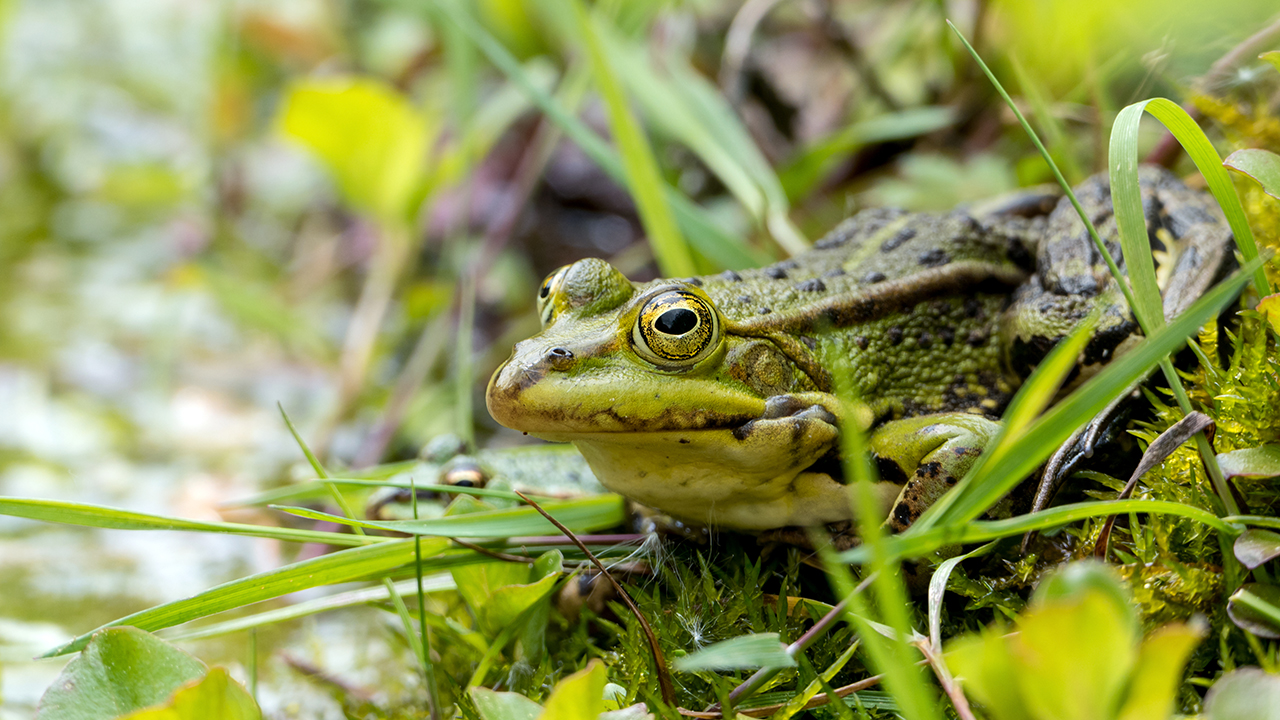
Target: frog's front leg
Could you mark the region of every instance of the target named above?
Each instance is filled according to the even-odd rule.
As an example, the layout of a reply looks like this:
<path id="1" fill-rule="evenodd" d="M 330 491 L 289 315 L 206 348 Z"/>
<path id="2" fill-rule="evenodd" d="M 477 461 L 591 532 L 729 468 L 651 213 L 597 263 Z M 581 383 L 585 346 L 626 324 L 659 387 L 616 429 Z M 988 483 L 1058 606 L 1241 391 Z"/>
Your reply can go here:
<path id="1" fill-rule="evenodd" d="M 979 415 L 960 413 L 941 413 L 888 422 L 876 429 L 869 438 L 869 447 L 877 463 L 882 480 L 896 483 L 902 487 L 885 524 L 893 532 L 902 532 L 966 474 L 983 450 L 992 443 L 1001 426 L 998 422 Z"/>

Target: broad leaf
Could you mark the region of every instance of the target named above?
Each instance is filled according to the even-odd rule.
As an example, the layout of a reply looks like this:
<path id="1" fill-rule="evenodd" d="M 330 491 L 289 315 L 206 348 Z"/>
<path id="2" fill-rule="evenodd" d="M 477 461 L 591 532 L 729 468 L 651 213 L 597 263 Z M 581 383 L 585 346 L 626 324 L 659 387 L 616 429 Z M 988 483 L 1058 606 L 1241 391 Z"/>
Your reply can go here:
<path id="1" fill-rule="evenodd" d="M 1248 529 L 1236 539 L 1233 546 L 1234 554 L 1239 561 L 1251 570 L 1267 562 L 1280 556 L 1280 534 L 1273 531 L 1261 529 Z"/>
<path id="2" fill-rule="evenodd" d="M 1225 477 L 1242 477 L 1263 478 L 1280 476 L 1280 445 L 1266 445 L 1258 447 L 1249 448 L 1218 454 L 1217 457 Z"/>
<path id="3" fill-rule="evenodd" d="M 544 711 L 539 720 L 596 720 L 605 709 L 603 693 L 606 680 L 605 666 L 598 660 L 592 660 L 586 668 L 560 681 L 555 687 L 546 702 Z"/>
<path id="4" fill-rule="evenodd" d="M 1210 688 L 1205 701 L 1205 714 L 1208 720 L 1280 720 L 1280 676 L 1265 672 L 1255 666 L 1238 669 L 1223 676 Z"/>
<path id="5" fill-rule="evenodd" d="M 1144 720 L 1169 717 L 1173 707 L 1184 664 L 1204 635 L 1204 627 L 1179 624 L 1171 624 L 1157 630 L 1144 641 L 1139 651 L 1137 663 L 1132 672 L 1128 693 L 1117 720 Z"/>
<path id="6" fill-rule="evenodd" d="M 125 716 L 119 720 L 260 720 L 262 714 L 253 699 L 243 686 L 231 679 L 224 668 L 212 668 L 204 678 L 190 682 L 179 690 L 162 706 L 138 711 Z"/>
<path id="7" fill-rule="evenodd" d="M 1222 162 L 1225 166 L 1249 177 L 1259 183 L 1265 192 L 1273 197 L 1280 199 L 1280 156 L 1270 151 L 1259 149 L 1244 149 L 1233 152 Z"/>
<path id="8" fill-rule="evenodd" d="M 543 708 L 529 698 L 514 692 L 499 692 L 483 687 L 470 688 L 471 697 L 482 720 L 535 720 L 542 713 Z"/>
<path id="9" fill-rule="evenodd" d="M 1228 616 L 1237 626 L 1263 638 L 1280 639 L 1280 587 L 1259 583 L 1246 583 L 1234 592 L 1228 601 L 1227 610 Z"/>

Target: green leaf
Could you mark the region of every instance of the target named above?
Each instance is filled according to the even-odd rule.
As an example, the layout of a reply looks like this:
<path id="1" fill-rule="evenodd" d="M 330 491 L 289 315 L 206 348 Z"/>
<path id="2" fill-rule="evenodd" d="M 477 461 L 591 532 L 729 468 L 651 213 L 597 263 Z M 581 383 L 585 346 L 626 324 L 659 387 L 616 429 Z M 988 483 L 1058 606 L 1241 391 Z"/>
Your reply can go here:
<path id="1" fill-rule="evenodd" d="M 537 603 L 550 597 L 559 578 L 555 575 L 549 575 L 533 583 L 508 585 L 498 588 L 483 606 L 479 616 L 480 626 L 486 633 L 494 635 L 515 621 L 527 610 Z"/>
<path id="2" fill-rule="evenodd" d="M 1139 630 L 1139 620 L 1136 609 L 1124 585 L 1111 567 L 1102 562 L 1091 560 L 1071 562 L 1050 575 L 1036 589 L 1031 600 L 1033 607 L 1051 604 L 1076 602 L 1091 594 L 1097 594 L 1109 600 L 1120 617 L 1124 618 L 1127 632 L 1136 636 Z"/>
<path id="3" fill-rule="evenodd" d="M 540 720 L 596 720 L 605 709 L 603 693 L 606 677 L 605 667 L 601 661 L 592 659 L 586 668 L 564 679 L 557 684 L 548 698 Z"/>
<path id="4" fill-rule="evenodd" d="M 530 506 L 484 511 L 431 519 L 378 522 L 333 515 L 304 508 L 272 506 L 300 517 L 330 521 L 345 525 L 375 528 L 401 533 L 450 537 L 508 537 L 524 535 L 560 534 L 559 530 Z M 544 510 L 575 532 L 589 532 L 622 524 L 625 518 L 624 500 L 620 496 L 608 494 L 543 505 Z"/>
<path id="5" fill-rule="evenodd" d="M 1226 612 L 1235 625 L 1260 637 L 1271 639 L 1280 639 L 1280 587 L 1261 583 L 1246 583 L 1234 592 L 1229 599 Z"/>
<path id="6" fill-rule="evenodd" d="M 1010 641 L 1010 652 L 1019 669 L 1013 676 L 1032 717 L 1058 720 L 1094 720 L 1111 717 L 1117 707 L 1131 667 L 1135 660 L 1137 639 L 1131 613 L 1123 612 L 1107 593 L 1094 590 L 1074 601 L 1047 603 L 1022 615 L 1017 622 L 1018 633 Z"/>
<path id="7" fill-rule="evenodd" d="M 1266 445 L 1258 447 L 1242 449 L 1216 455 L 1225 476 L 1230 477 L 1244 477 L 1257 478 L 1280 477 L 1280 445 Z"/>
<path id="8" fill-rule="evenodd" d="M 1268 673 L 1254 667 L 1247 667 L 1232 671 L 1219 679 L 1210 689 L 1205 699 L 1205 714 L 1208 720 L 1280 720 L 1280 676 Z"/>
<path id="9" fill-rule="evenodd" d="M 133 627 L 118 627 L 98 631 L 83 645 L 84 653 L 70 662 L 40 700 L 36 720 L 106 720 L 164 702 L 183 684 L 206 675 L 207 667 L 191 655 L 148 633 Z"/>
<path id="10" fill-rule="evenodd" d="M 1259 55 L 1259 58 L 1264 60 L 1270 63 L 1280 72 L 1280 51 L 1269 51 Z"/>
<path id="11" fill-rule="evenodd" d="M 1137 662 L 1132 672 L 1128 694 L 1116 720 L 1144 720 L 1170 717 L 1184 666 L 1191 653 L 1204 636 L 1204 627 L 1177 623 L 1164 626 L 1150 635 L 1140 647 Z"/>
<path id="12" fill-rule="evenodd" d="M 346 199 L 353 207 L 381 219 L 403 224 L 409 221 L 415 211 L 425 176 L 424 169 L 429 140 L 434 134 L 434 124 L 395 89 L 379 81 L 362 77 L 323 77 L 296 81 L 286 93 L 278 121 L 279 126 L 286 135 L 300 142 L 323 163 Z"/>
<path id="13" fill-rule="evenodd" d="M 212 668 L 204 678 L 191 682 L 179 689 L 163 706 L 142 710 L 124 716 L 119 720 L 258 720 L 263 716 L 257 705 L 244 687 L 230 678 L 224 668 Z"/>
<path id="14" fill-rule="evenodd" d="M 945 658 L 950 671 L 963 685 L 967 693 L 985 706 L 994 720 L 1031 720 L 1021 693 L 1021 684 L 1011 681 L 1021 670 L 1010 652 L 1008 639 L 997 626 L 984 628 L 980 633 L 965 635 L 949 643 Z"/>
<path id="15" fill-rule="evenodd" d="M 1257 529 L 1249 529 L 1236 538 L 1233 547 L 1233 551 L 1237 559 L 1244 565 L 1250 569 L 1254 569 L 1280 556 L 1280 534 L 1269 530 Z"/>
<path id="16" fill-rule="evenodd" d="M 241 535 L 299 542 L 311 542 L 339 546 L 369 545 L 387 541 L 383 538 L 354 536 L 347 533 L 336 533 L 245 524 L 195 521 L 129 511 L 97 505 L 25 498 L 0 498 L 0 515 L 88 527 L 129 530 L 179 530 Z"/>
<path id="17" fill-rule="evenodd" d="M 257 574 L 219 585 L 191 597 L 160 605 L 116 620 L 97 629 L 123 625 L 130 625 L 146 630 L 156 630 L 312 587 L 380 576 L 413 563 L 415 559 L 413 538 L 383 542 L 370 546 L 344 550 Z M 425 563 L 424 572 L 433 571 L 464 557 L 468 559 L 478 554 L 471 551 L 443 553 L 449 542 L 442 539 L 424 544 L 423 555 L 440 555 L 434 563 Z M 95 630 L 75 638 L 70 642 L 47 653 L 46 658 L 82 650 Z"/>
<path id="18" fill-rule="evenodd" d="M 532 700 L 518 693 L 510 692 L 499 692 L 483 687 L 472 687 L 469 692 L 478 712 L 483 720 L 535 720 L 544 709 Z"/>
<path id="19" fill-rule="evenodd" d="M 797 667 L 796 661 L 787 651 L 787 645 L 781 641 L 778 633 L 757 633 L 733 638 L 713 644 L 675 660 L 674 668 L 683 672 L 691 672 L 703 670 L 721 670 L 764 667 L 779 668 Z"/>
<path id="20" fill-rule="evenodd" d="M 696 273 L 693 257 L 680 232 L 664 194 L 665 185 L 651 146 L 639 122 L 631 111 L 620 82 L 602 43 L 602 23 L 597 15 L 589 15 L 580 0 L 572 0 L 580 39 L 585 47 L 592 68 L 596 86 L 604 103 L 609 120 L 610 130 L 622 158 L 628 187 L 634 200 L 661 272 L 666 276 L 688 276 Z"/>
<path id="21" fill-rule="evenodd" d="M 1273 197 L 1280 199 L 1280 155 L 1261 149 L 1242 149 L 1232 153 L 1223 161 L 1223 165 L 1247 176 L 1259 183 L 1265 192 Z"/>

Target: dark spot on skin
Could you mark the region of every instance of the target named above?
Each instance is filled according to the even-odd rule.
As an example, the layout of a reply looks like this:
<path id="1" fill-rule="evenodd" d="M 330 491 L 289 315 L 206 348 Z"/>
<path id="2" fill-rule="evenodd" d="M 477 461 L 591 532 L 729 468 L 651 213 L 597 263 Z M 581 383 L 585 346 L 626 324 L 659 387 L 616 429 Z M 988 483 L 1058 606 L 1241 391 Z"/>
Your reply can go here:
<path id="1" fill-rule="evenodd" d="M 886 333 L 886 337 L 891 345 L 897 345 L 903 340 L 903 331 L 901 327 L 894 326 L 888 329 Z"/>
<path id="2" fill-rule="evenodd" d="M 903 228 L 888 240 L 883 243 L 880 247 L 881 252 L 889 253 L 916 235 L 916 230 L 912 228 Z"/>
<path id="3" fill-rule="evenodd" d="M 694 277 L 690 277 L 683 280 L 683 282 L 692 285 L 696 287 L 703 287 L 703 282 L 698 278 Z"/>
<path id="4" fill-rule="evenodd" d="M 893 514 L 896 525 L 894 529 L 904 529 L 909 526 L 912 520 L 910 508 L 904 503 L 900 502 L 895 506 Z"/>
<path id="5" fill-rule="evenodd" d="M 882 273 L 873 271 L 868 273 L 863 277 L 861 282 L 865 284 L 875 284 L 884 281 L 887 277 Z"/>
<path id="6" fill-rule="evenodd" d="M 806 336 L 801 336 L 800 339 L 802 343 L 806 345 L 810 350 L 814 350 L 817 346 L 817 342 L 815 338 L 810 337 Z"/>
<path id="7" fill-rule="evenodd" d="M 813 278 L 800 283 L 796 287 L 795 289 L 806 292 L 824 292 L 826 289 L 826 285 L 819 278 Z"/>
<path id="8" fill-rule="evenodd" d="M 751 304 L 752 300 L 751 296 L 747 295 L 740 295 L 736 301 L 741 304 Z"/>
<path id="9" fill-rule="evenodd" d="M 742 282 L 742 276 L 733 270 L 726 270 L 718 276 L 723 280 L 729 282 Z"/>
<path id="10" fill-rule="evenodd" d="M 901 485 L 906 483 L 907 477 L 898 464 L 889 458 L 876 455 L 878 456 L 874 456 L 877 466 L 878 473 L 882 481 L 889 482 L 895 484 Z"/>
<path id="11" fill-rule="evenodd" d="M 945 479 L 946 484 L 950 486 L 954 485 L 959 481 L 956 477 L 952 475 L 948 475 Z"/>
<path id="12" fill-rule="evenodd" d="M 951 261 L 949 257 L 941 248 L 935 248 L 920 254 L 917 258 L 918 264 L 925 267 L 938 267 L 946 264 Z"/>
<path id="13" fill-rule="evenodd" d="M 688 444 L 692 442 L 689 439 L 685 438 L 681 438 L 678 440 L 679 444 Z"/>
<path id="14" fill-rule="evenodd" d="M 838 268 L 833 268 L 824 272 L 822 276 L 825 277 L 830 278 L 842 276 L 846 274 L 846 272 L 843 268 L 837 267 Z"/>
<path id="15" fill-rule="evenodd" d="M 933 346 L 933 336 L 928 332 L 922 332 L 918 339 L 918 344 L 923 349 L 927 349 Z"/>
<path id="16" fill-rule="evenodd" d="M 923 478 L 932 478 L 938 476 L 941 470 L 941 463 L 936 461 L 932 461 L 920 465 L 916 472 L 916 476 Z"/>
<path id="17" fill-rule="evenodd" d="M 785 268 L 776 265 L 767 268 L 763 271 L 765 275 L 770 278 L 780 280 L 787 278 L 787 273 Z"/>
<path id="18" fill-rule="evenodd" d="M 977 347 L 985 343 L 988 337 L 986 332 L 982 330 L 974 330 L 969 333 L 966 341 L 970 346 Z"/>
<path id="19" fill-rule="evenodd" d="M 945 327 L 938 330 L 938 336 L 946 346 L 951 346 L 953 343 L 955 338 L 955 334 L 954 330 L 948 327 Z"/>
<path id="20" fill-rule="evenodd" d="M 766 315 L 772 312 L 771 308 L 762 307 L 757 310 L 758 314 L 762 315 Z"/>
<path id="21" fill-rule="evenodd" d="M 964 311 L 966 315 L 971 318 L 978 318 L 982 312 L 982 305 L 980 301 L 975 298 L 971 297 L 964 300 Z"/>
<path id="22" fill-rule="evenodd" d="M 862 350 L 866 350 L 869 345 L 869 339 L 865 336 L 856 336 L 854 341 L 858 348 Z"/>

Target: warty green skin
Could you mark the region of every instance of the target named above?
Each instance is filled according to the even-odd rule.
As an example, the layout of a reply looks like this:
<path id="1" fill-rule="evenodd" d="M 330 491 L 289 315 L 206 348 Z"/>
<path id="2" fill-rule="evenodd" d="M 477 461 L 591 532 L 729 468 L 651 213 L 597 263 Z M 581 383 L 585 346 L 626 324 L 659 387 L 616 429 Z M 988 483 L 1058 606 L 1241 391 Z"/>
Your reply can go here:
<path id="1" fill-rule="evenodd" d="M 582 260 L 549 276 L 540 305 L 544 331 L 516 345 L 512 357 L 493 375 L 486 398 L 490 411 L 500 423 L 542 438 L 575 443 L 604 486 L 684 520 L 752 531 L 847 522 L 852 513 L 836 454 L 841 422 L 854 422 L 871 431 L 869 439 L 882 479 L 875 495 L 891 529 L 902 530 L 965 473 L 1000 428 L 996 419 L 1022 379 L 1075 322 L 1099 304 L 1104 309 L 1097 333 L 1079 360 L 1078 376 L 1088 375 L 1126 347 L 1137 330 L 1074 212 L 1064 200 L 1041 212 L 1044 195 L 1025 195 L 983 212 L 937 215 L 873 209 L 852 217 L 800 256 L 758 269 L 636 284 L 599 259 Z M 1162 171 L 1143 169 L 1143 185 L 1153 227 L 1166 226 L 1176 268 L 1165 307 L 1170 314 L 1203 292 L 1229 259 L 1229 235 L 1211 203 Z M 647 302 L 674 290 L 714 308 L 718 327 L 708 348 L 683 367 L 656 362 L 637 326 Z M 1115 238 L 1105 178 L 1093 178 L 1076 191 L 1107 237 Z M 849 419 L 832 394 L 834 362 L 844 362 L 868 413 Z"/>

